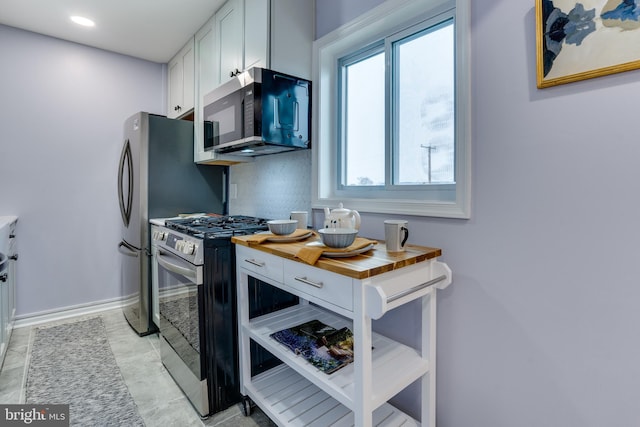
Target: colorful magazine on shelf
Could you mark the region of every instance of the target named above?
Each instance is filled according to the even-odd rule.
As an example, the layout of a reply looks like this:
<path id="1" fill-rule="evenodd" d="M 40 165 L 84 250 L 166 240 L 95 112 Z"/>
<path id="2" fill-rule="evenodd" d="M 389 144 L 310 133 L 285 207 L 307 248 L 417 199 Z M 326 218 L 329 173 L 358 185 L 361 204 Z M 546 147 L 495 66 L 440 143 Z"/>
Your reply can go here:
<path id="1" fill-rule="evenodd" d="M 347 328 L 336 329 L 317 320 L 313 320 L 302 324 L 276 332 L 270 335 L 274 339 L 284 345 L 296 354 L 301 356 L 314 366 L 328 375 L 353 361 L 353 333 Z"/>

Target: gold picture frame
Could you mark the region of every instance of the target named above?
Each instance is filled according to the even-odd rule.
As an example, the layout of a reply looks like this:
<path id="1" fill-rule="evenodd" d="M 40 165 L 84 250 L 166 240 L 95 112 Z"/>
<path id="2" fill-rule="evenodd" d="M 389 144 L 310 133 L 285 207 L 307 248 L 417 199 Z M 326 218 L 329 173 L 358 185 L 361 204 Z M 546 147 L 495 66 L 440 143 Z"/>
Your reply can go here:
<path id="1" fill-rule="evenodd" d="M 536 60 L 537 88 L 544 88 L 636 69 L 640 68 L 640 0 L 536 0 Z"/>

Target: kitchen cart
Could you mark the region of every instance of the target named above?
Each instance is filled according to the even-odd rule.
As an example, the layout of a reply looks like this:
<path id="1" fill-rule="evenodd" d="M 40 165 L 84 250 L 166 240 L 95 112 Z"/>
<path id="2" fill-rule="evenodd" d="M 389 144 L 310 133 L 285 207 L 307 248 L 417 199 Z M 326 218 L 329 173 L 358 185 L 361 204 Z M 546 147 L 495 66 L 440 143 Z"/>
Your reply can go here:
<path id="1" fill-rule="evenodd" d="M 441 253 L 440 249 L 409 245 L 404 253 L 389 254 L 381 242 L 366 252 L 350 258 L 321 258 L 312 266 L 295 257 L 296 252 L 309 241 L 254 244 L 247 235 L 231 238 L 236 245 L 241 393 L 251 399 L 279 426 L 380 426 L 411 425 L 435 427 L 436 291 L 451 284 L 451 272 L 447 265 L 437 260 Z M 274 333 L 312 320 L 317 320 L 336 329 L 347 327 L 353 332 L 354 362 L 327 375 L 271 337 Z M 416 349 L 381 334 L 372 331 L 372 320 L 381 318 L 390 310 L 417 299 L 421 300 L 421 342 Z M 253 278 L 299 296 L 300 304 L 254 318 L 249 317 L 248 284 Z M 421 381 L 421 423 L 392 406 L 387 401 L 415 381 Z M 263 347 L 284 362 L 270 370 L 251 376 L 251 340 Z"/>

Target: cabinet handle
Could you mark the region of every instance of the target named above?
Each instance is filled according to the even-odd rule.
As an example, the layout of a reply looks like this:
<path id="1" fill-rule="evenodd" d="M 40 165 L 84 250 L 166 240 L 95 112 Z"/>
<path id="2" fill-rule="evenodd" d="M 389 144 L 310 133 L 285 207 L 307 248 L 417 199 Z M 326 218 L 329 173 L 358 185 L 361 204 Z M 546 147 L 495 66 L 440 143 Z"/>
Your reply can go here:
<path id="1" fill-rule="evenodd" d="M 313 286 L 317 288 L 321 288 L 323 287 L 323 283 L 321 282 L 315 282 L 310 280 L 305 277 L 295 277 L 295 281 L 296 280 L 305 284 Z"/>
<path id="2" fill-rule="evenodd" d="M 256 266 L 260 267 L 264 267 L 265 265 L 265 263 L 260 261 L 257 261 L 253 259 L 245 259 L 245 262 L 247 262 Z"/>
<path id="3" fill-rule="evenodd" d="M 8 257 L 10 260 L 14 260 L 14 261 L 18 260 L 18 254 L 14 254 L 16 255 L 12 255 Z"/>
<path id="4" fill-rule="evenodd" d="M 236 69 L 230 72 L 230 77 L 233 77 L 239 75 L 240 73 L 239 69 L 236 68 Z"/>
<path id="5" fill-rule="evenodd" d="M 0 275 L 0 282 L 6 282 L 8 277 L 8 274 L 7 273 L 3 273 L 1 274 Z"/>

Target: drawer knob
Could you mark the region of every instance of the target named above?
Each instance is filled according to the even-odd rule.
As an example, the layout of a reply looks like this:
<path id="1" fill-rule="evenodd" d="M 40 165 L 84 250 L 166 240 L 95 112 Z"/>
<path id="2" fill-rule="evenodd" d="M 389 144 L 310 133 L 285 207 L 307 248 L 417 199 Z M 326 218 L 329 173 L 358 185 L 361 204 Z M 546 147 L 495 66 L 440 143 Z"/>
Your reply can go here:
<path id="1" fill-rule="evenodd" d="M 317 288 L 321 288 L 323 287 L 323 283 L 321 282 L 315 282 L 310 280 L 305 277 L 295 277 L 295 281 L 296 280 L 305 284 L 313 286 Z"/>

